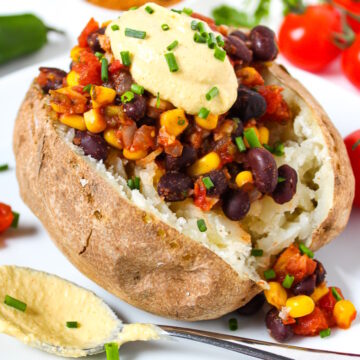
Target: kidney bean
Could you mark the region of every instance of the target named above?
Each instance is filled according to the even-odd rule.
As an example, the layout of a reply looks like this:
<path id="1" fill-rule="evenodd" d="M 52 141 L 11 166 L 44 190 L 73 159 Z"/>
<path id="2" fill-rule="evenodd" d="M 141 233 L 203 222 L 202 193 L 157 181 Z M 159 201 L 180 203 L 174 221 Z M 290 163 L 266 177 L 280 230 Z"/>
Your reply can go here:
<path id="1" fill-rule="evenodd" d="M 207 190 L 207 195 L 212 196 L 220 196 L 227 190 L 228 186 L 228 181 L 223 171 L 218 170 L 214 170 L 209 173 L 205 174 L 204 177 L 209 176 L 214 185 L 215 186 Z"/>
<path id="2" fill-rule="evenodd" d="M 67 76 L 66 72 L 57 68 L 47 67 L 40 67 L 39 70 L 41 72 L 40 77 L 41 77 L 41 81 L 40 85 L 42 89 L 45 93 L 48 93 L 50 89 L 51 90 L 55 90 L 61 88 L 63 84 L 63 79 Z"/>
<path id="3" fill-rule="evenodd" d="M 103 52 L 103 50 L 101 47 L 99 40 L 99 35 L 104 35 L 105 33 L 106 28 L 104 27 L 103 27 L 88 35 L 87 40 L 87 42 L 89 46 L 93 52 Z"/>
<path id="4" fill-rule="evenodd" d="M 240 189 L 237 190 L 231 189 L 224 194 L 223 199 L 222 208 L 224 213 L 230 220 L 237 221 L 243 219 L 250 209 L 250 202 L 249 195 L 244 191 Z"/>
<path id="5" fill-rule="evenodd" d="M 239 30 L 236 30 L 232 32 L 231 31 L 230 35 L 233 36 L 240 38 L 242 41 L 246 42 L 248 40 L 248 36 L 243 32 Z"/>
<path id="6" fill-rule="evenodd" d="M 257 189 L 261 192 L 265 194 L 269 194 L 273 192 L 277 185 L 278 179 L 278 172 L 276 163 L 272 154 L 267 150 L 263 148 L 251 148 L 247 154 L 247 159 L 249 167 L 251 168 L 254 179 L 254 183 Z"/>
<path id="7" fill-rule="evenodd" d="M 265 302 L 265 297 L 263 292 L 259 294 L 258 294 L 245 305 L 237 310 L 237 311 L 240 315 L 249 316 L 254 314 L 258 312 L 263 306 Z"/>
<path id="8" fill-rule="evenodd" d="M 270 332 L 270 334 L 273 338 L 279 342 L 284 342 L 290 340 L 293 336 L 294 335 L 292 326 L 290 325 L 284 325 L 281 318 L 279 317 L 279 313 L 277 309 L 273 308 L 267 313 L 265 322 L 267 327 Z"/>
<path id="9" fill-rule="evenodd" d="M 283 204 L 290 201 L 292 199 L 296 192 L 297 183 L 298 179 L 296 171 L 288 165 L 281 165 L 278 170 L 278 176 L 283 178 L 285 180 L 277 184 L 272 196 L 275 202 L 279 204 Z"/>
<path id="10" fill-rule="evenodd" d="M 307 295 L 309 296 L 314 292 L 316 284 L 316 275 L 312 274 L 301 281 L 294 286 L 293 286 L 292 290 L 295 296 L 296 295 Z"/>
<path id="11" fill-rule="evenodd" d="M 193 182 L 191 178 L 187 175 L 182 173 L 176 172 L 169 172 L 162 176 L 158 184 L 157 190 L 159 195 L 163 197 L 167 201 L 171 202 L 176 201 L 181 201 L 185 199 L 190 195 L 190 191 L 193 187 Z"/>
<path id="12" fill-rule="evenodd" d="M 116 72 L 110 75 L 110 84 L 112 88 L 114 88 L 118 95 L 121 95 L 130 90 L 132 85 L 133 81 L 132 77 L 129 72 L 125 71 L 119 71 L 121 72 Z"/>
<path id="13" fill-rule="evenodd" d="M 104 139 L 101 135 L 91 133 L 87 131 L 82 131 L 76 130 L 75 135 L 73 142 L 75 145 L 80 146 L 83 150 L 85 155 L 89 155 L 97 160 L 101 160 L 105 161 L 108 155 L 108 148 L 107 144 Z"/>
<path id="14" fill-rule="evenodd" d="M 238 94 L 237 99 L 230 112 L 235 116 L 240 118 L 244 123 L 252 118 L 258 118 L 265 114 L 267 107 L 266 101 L 262 95 L 255 91 L 249 89 L 241 85 L 238 90 Z"/>
<path id="15" fill-rule="evenodd" d="M 224 48 L 228 55 L 238 60 L 242 60 L 245 64 L 249 64 L 252 60 L 252 51 L 248 48 L 243 40 L 236 36 L 229 35 L 225 40 L 225 44 Z"/>
<path id="16" fill-rule="evenodd" d="M 255 59 L 261 61 L 270 61 L 274 60 L 277 56 L 278 52 L 278 47 L 276 43 L 275 34 L 272 30 L 265 26 L 259 25 L 252 29 L 250 33 L 250 37 L 251 45 Z"/>
<path id="17" fill-rule="evenodd" d="M 192 165 L 196 160 L 197 158 L 197 152 L 192 146 L 185 144 L 183 148 L 182 154 L 178 157 L 174 157 L 168 154 L 166 154 L 165 161 L 165 166 L 166 170 L 179 170 Z"/>
<path id="18" fill-rule="evenodd" d="M 124 111 L 128 117 L 129 117 L 135 121 L 138 121 L 144 117 L 146 112 L 146 99 L 142 96 L 135 94 L 135 95 L 134 99 L 130 102 L 124 104 Z"/>
<path id="19" fill-rule="evenodd" d="M 315 270 L 316 280 L 316 286 L 318 286 L 323 282 L 324 282 L 326 275 L 326 271 L 323 265 L 320 261 L 316 260 L 317 266 Z"/>

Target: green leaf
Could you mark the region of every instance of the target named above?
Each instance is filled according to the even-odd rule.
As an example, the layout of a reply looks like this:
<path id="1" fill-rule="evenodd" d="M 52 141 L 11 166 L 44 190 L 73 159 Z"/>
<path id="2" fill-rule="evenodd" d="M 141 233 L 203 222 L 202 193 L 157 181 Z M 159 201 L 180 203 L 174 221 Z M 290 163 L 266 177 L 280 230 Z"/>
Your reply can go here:
<path id="1" fill-rule="evenodd" d="M 302 13 L 305 11 L 305 7 L 303 3 L 303 0 L 282 0 L 284 8 L 283 13 L 285 16 L 290 13 Z"/>

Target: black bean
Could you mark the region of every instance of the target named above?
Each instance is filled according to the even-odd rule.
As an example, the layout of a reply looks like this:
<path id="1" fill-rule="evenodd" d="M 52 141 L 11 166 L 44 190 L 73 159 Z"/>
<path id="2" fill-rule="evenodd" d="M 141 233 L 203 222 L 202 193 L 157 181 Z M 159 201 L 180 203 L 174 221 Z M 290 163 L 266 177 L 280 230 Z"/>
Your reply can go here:
<path id="1" fill-rule="evenodd" d="M 247 154 L 247 159 L 249 167 L 251 168 L 254 179 L 254 183 L 257 189 L 261 192 L 265 194 L 269 194 L 273 192 L 277 185 L 278 181 L 278 172 L 276 163 L 272 154 L 267 150 L 263 148 L 251 148 Z"/>
<path id="2" fill-rule="evenodd" d="M 322 283 L 324 282 L 326 275 L 326 271 L 323 265 L 320 261 L 316 260 L 317 266 L 315 271 L 316 279 L 316 286 L 318 286 Z"/>
<path id="3" fill-rule="evenodd" d="M 63 80 L 66 76 L 68 74 L 64 71 L 57 68 L 47 67 L 41 67 L 40 66 L 39 71 L 46 76 L 46 83 L 41 85 L 42 90 L 46 93 L 48 93 L 50 89 L 51 90 L 55 90 L 61 88 L 63 85 Z"/>
<path id="4" fill-rule="evenodd" d="M 89 46 L 93 52 L 103 52 L 103 50 L 101 47 L 99 40 L 99 35 L 103 35 L 105 32 L 106 28 L 104 27 L 103 27 L 89 34 L 87 38 L 87 42 Z"/>
<path id="5" fill-rule="evenodd" d="M 244 169 L 243 165 L 235 162 L 234 162 L 227 164 L 226 167 L 233 180 L 235 179 L 239 172 L 243 171 Z"/>
<path id="6" fill-rule="evenodd" d="M 259 25 L 252 29 L 250 33 L 250 37 L 251 45 L 255 59 L 261 61 L 271 61 L 275 59 L 278 53 L 278 47 L 276 43 L 275 34 L 272 30 L 267 27 Z"/>
<path id="7" fill-rule="evenodd" d="M 129 72 L 125 71 L 119 71 L 121 72 L 116 72 L 110 75 L 110 85 L 114 88 L 118 95 L 121 95 L 130 90 L 132 85 L 133 81 L 132 77 Z"/>
<path id="8" fill-rule="evenodd" d="M 249 316 L 254 314 L 258 312 L 263 306 L 265 302 L 265 297 L 263 292 L 257 295 L 245 305 L 237 310 L 237 311 L 240 315 Z"/>
<path id="9" fill-rule="evenodd" d="M 292 292 L 296 295 L 306 295 L 310 296 L 314 291 L 316 286 L 316 275 L 312 274 L 301 281 L 294 286 L 293 285 Z"/>
<path id="10" fill-rule="evenodd" d="M 101 135 L 91 133 L 86 131 L 82 131 L 76 130 L 75 136 L 73 142 L 76 145 L 80 146 L 83 150 L 85 154 L 91 156 L 97 160 L 101 160 L 105 161 L 107 157 L 108 153 L 108 148 L 107 144 L 104 139 Z"/>
<path id="11" fill-rule="evenodd" d="M 214 185 L 214 187 L 212 187 L 206 191 L 208 196 L 220 196 L 227 190 L 228 186 L 228 181 L 223 171 L 218 170 L 214 170 L 209 173 L 205 174 L 204 173 L 204 177 L 209 177 Z"/>
<path id="12" fill-rule="evenodd" d="M 279 316 L 279 312 L 276 308 L 273 308 L 267 313 L 266 318 L 266 325 L 272 337 L 279 342 L 284 342 L 290 340 L 293 336 L 294 335 L 292 326 L 290 325 L 284 325 L 282 320 Z"/>
<path id="13" fill-rule="evenodd" d="M 249 195 L 244 191 L 240 189 L 236 190 L 231 189 L 226 192 L 223 197 L 223 201 L 222 206 L 223 211 L 228 218 L 234 221 L 242 220 L 250 209 L 250 202 Z"/>
<path id="14" fill-rule="evenodd" d="M 231 31 L 230 35 L 233 36 L 240 38 L 244 42 L 248 40 L 248 36 L 243 32 L 239 30 L 236 30 L 232 32 Z"/>
<path id="15" fill-rule="evenodd" d="M 238 90 L 238 94 L 237 99 L 230 112 L 235 116 L 239 117 L 244 123 L 252 118 L 258 118 L 265 114 L 267 107 L 266 101 L 262 95 L 255 91 L 249 89 L 241 85 Z"/>
<path id="16" fill-rule="evenodd" d="M 193 187 L 193 182 L 191 178 L 187 175 L 182 173 L 174 172 L 169 172 L 162 176 L 158 184 L 157 190 L 159 195 L 163 197 L 167 201 L 171 202 L 176 201 L 180 201 L 185 199 L 190 195 L 190 191 Z"/>
<path id="17" fill-rule="evenodd" d="M 197 153 L 195 149 L 191 146 L 186 144 L 183 146 L 183 150 L 181 156 L 177 157 L 174 157 L 168 154 L 166 155 L 165 162 L 165 166 L 166 170 L 180 170 L 186 167 L 190 166 L 196 161 L 197 157 Z"/>
<path id="18" fill-rule="evenodd" d="M 296 171 L 288 165 L 281 165 L 278 170 L 278 176 L 285 180 L 278 183 L 272 195 L 275 202 L 279 204 L 283 204 L 290 201 L 292 199 L 296 192 L 297 183 L 298 179 Z"/>
<path id="19" fill-rule="evenodd" d="M 225 40 L 225 44 L 224 48 L 228 55 L 235 59 L 244 61 L 243 62 L 243 63 L 248 64 L 252 61 L 252 52 L 246 45 L 244 41 L 239 38 L 240 37 L 229 35 Z"/>
<path id="20" fill-rule="evenodd" d="M 129 117 L 135 121 L 139 121 L 141 119 L 145 116 L 147 103 L 145 98 L 142 96 L 135 94 L 135 95 L 134 99 L 130 102 L 124 104 L 124 111 L 128 117 Z"/>

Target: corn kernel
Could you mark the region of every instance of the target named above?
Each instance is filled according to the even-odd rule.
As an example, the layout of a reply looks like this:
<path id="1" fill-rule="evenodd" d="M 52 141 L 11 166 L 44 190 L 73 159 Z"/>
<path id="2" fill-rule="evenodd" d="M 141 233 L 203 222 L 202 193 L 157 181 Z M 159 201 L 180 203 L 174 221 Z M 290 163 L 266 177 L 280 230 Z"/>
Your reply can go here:
<path id="1" fill-rule="evenodd" d="M 123 151 L 123 155 L 126 159 L 131 160 L 139 160 L 147 156 L 147 151 L 143 150 L 133 151 L 127 150 L 129 149 L 124 149 Z"/>
<path id="2" fill-rule="evenodd" d="M 84 119 L 85 118 L 81 115 L 70 115 L 64 114 L 60 116 L 60 122 L 68 126 L 79 130 L 84 131 L 86 130 L 86 125 Z"/>
<path id="3" fill-rule="evenodd" d="M 106 121 L 103 116 L 99 109 L 92 109 L 84 113 L 84 117 L 87 130 L 88 130 L 93 133 L 99 133 L 105 130 L 107 125 Z"/>
<path id="4" fill-rule="evenodd" d="M 113 105 L 109 105 L 104 108 L 104 112 L 106 116 L 111 117 L 121 116 L 122 115 L 122 111 L 121 106 Z"/>
<path id="5" fill-rule="evenodd" d="M 253 128 L 258 139 L 260 138 L 260 134 L 258 128 L 254 126 L 250 127 L 244 129 L 246 130 L 247 129 Z M 250 146 L 245 136 L 244 139 L 244 143 L 247 148 L 250 148 Z"/>
<path id="6" fill-rule="evenodd" d="M 238 187 L 241 187 L 247 183 L 253 183 L 253 177 L 251 172 L 249 171 L 242 171 L 236 176 L 235 181 Z"/>
<path id="7" fill-rule="evenodd" d="M 337 326 L 343 329 L 348 329 L 351 325 L 352 322 L 356 317 L 357 312 L 354 306 L 351 301 L 347 300 L 339 300 L 335 305 L 333 312 L 334 317 L 336 321 Z"/>
<path id="8" fill-rule="evenodd" d="M 211 114 L 210 113 L 206 119 L 204 119 L 198 116 L 195 116 L 195 120 L 197 124 L 198 125 L 202 128 L 208 130 L 212 130 L 216 128 L 218 123 L 218 115 Z"/>
<path id="9" fill-rule="evenodd" d="M 312 298 L 308 296 L 304 295 L 299 295 L 289 298 L 286 302 L 286 306 L 289 310 L 289 315 L 294 318 L 297 318 L 305 316 L 310 314 L 314 311 L 315 305 L 315 304 Z"/>
<path id="10" fill-rule="evenodd" d="M 324 296 L 329 292 L 329 288 L 326 286 L 325 282 L 324 282 L 317 287 L 316 287 L 314 291 L 311 295 L 311 297 L 316 304 L 323 296 Z"/>
<path id="11" fill-rule="evenodd" d="M 218 154 L 214 152 L 211 152 L 206 155 L 195 162 L 188 170 L 188 171 L 191 176 L 198 176 L 209 172 L 215 170 L 219 167 L 220 163 L 220 158 Z"/>
<path id="12" fill-rule="evenodd" d="M 78 62 L 79 61 L 80 53 L 83 49 L 79 46 L 76 46 L 72 48 L 70 54 L 72 60 L 76 62 Z"/>
<path id="13" fill-rule="evenodd" d="M 185 114 L 184 110 L 180 109 L 174 109 L 162 113 L 160 117 L 160 124 L 161 126 L 165 126 L 166 131 L 171 135 L 177 136 L 181 134 L 187 127 L 188 125 L 188 121 L 185 115 Z"/>
<path id="14" fill-rule="evenodd" d="M 287 293 L 285 289 L 277 282 L 269 282 L 269 289 L 264 291 L 265 296 L 268 303 L 276 307 L 276 308 L 280 310 L 283 306 L 285 306 L 287 299 Z"/>
<path id="15" fill-rule="evenodd" d="M 80 75 L 76 72 L 72 70 L 72 71 L 69 72 L 66 78 L 67 85 L 70 86 L 70 87 L 79 85 L 79 81 Z"/>
<path id="16" fill-rule="evenodd" d="M 268 128 L 262 126 L 262 127 L 259 128 L 259 140 L 261 144 L 268 144 L 269 140 L 269 132 Z"/>
<path id="17" fill-rule="evenodd" d="M 106 27 L 113 21 L 111 20 L 107 20 L 109 21 L 106 21 L 101 24 L 101 28 Z"/>
<path id="18" fill-rule="evenodd" d="M 110 128 L 104 131 L 104 138 L 107 143 L 114 147 L 118 149 L 122 149 L 122 145 L 120 141 L 116 135 L 116 130 L 111 128 Z"/>
<path id="19" fill-rule="evenodd" d="M 93 107 L 94 108 L 98 108 L 105 105 L 111 104 L 114 100 L 116 95 L 116 91 L 113 89 L 102 86 L 93 86 L 91 89 L 91 96 Z"/>

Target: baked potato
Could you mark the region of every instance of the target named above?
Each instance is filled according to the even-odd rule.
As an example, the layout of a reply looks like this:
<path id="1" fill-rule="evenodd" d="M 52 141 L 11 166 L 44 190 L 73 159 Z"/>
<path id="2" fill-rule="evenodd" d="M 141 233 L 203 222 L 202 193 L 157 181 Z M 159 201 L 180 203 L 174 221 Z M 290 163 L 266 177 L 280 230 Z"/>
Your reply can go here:
<path id="1" fill-rule="evenodd" d="M 155 314 L 180 320 L 193 321 L 217 318 L 242 306 L 267 286 L 261 276 L 262 270 L 270 265 L 273 257 L 296 241 L 302 241 L 315 251 L 336 237 L 347 224 L 354 194 L 354 179 L 346 151 L 341 137 L 322 108 L 307 90 L 282 67 L 274 63 L 266 62 L 255 66 L 266 83 L 280 87 L 292 117 L 284 125 L 276 121 L 269 124 L 271 145 L 280 140 L 284 145 L 283 156 L 274 156 L 277 167 L 288 163 L 296 171 L 298 180 L 294 197 L 285 203 L 276 203 L 271 196 L 263 194 L 254 201 L 247 213 L 240 221 L 231 221 L 218 206 L 209 211 L 203 211 L 188 198 L 177 201 L 164 201 L 164 195 L 157 191 L 159 165 L 156 161 L 134 162 L 130 175 L 127 167 L 130 161 L 123 157 L 122 151 L 113 147 L 107 159 L 99 161 L 92 156 L 87 156 L 75 140 L 77 136 L 74 129 L 59 122 L 59 116 L 51 105 L 52 89 L 49 96 L 37 81 L 32 84 L 20 109 L 15 125 L 13 140 L 17 175 L 22 198 L 41 221 L 58 247 L 77 268 L 91 279 L 126 302 Z M 141 187 L 129 188 L 128 181 L 133 174 L 141 181 Z M 262 257 L 252 256 L 252 248 L 262 249 Z M 199 219 L 206 224 L 206 231 L 199 230 Z"/>

